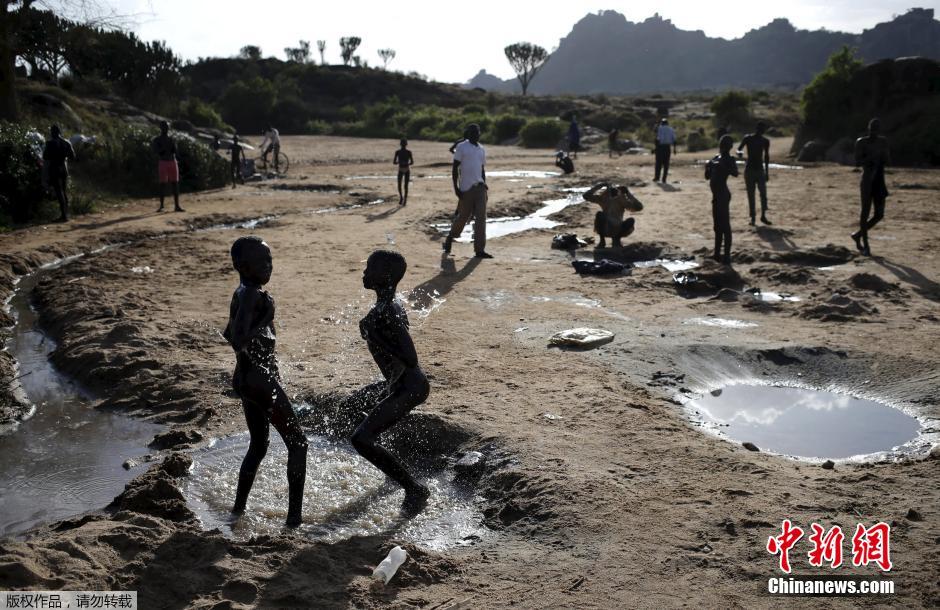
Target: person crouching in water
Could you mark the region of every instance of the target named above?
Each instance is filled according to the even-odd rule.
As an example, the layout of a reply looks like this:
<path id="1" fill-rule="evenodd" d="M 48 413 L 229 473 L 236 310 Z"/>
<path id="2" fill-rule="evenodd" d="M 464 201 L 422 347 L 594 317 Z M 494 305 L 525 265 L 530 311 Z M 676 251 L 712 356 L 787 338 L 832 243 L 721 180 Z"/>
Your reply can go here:
<path id="1" fill-rule="evenodd" d="M 611 238 L 613 247 L 622 247 L 621 239 L 630 235 L 635 230 L 635 219 L 631 217 L 624 220 L 625 210 L 638 211 L 643 209 L 642 203 L 634 197 L 626 186 L 612 186 L 607 181 L 594 186 L 582 195 L 585 200 L 599 205 L 602 209 L 595 214 L 594 230 L 600 237 L 598 248 L 606 248 L 605 238 Z"/>
<path id="2" fill-rule="evenodd" d="M 291 403 L 281 386 L 275 355 L 274 300 L 262 287 L 270 280 L 272 269 L 271 253 L 267 244 L 257 236 L 237 238 L 231 249 L 233 265 L 240 275 L 240 284 L 231 301 L 229 322 L 222 334 L 236 352 L 236 365 L 233 377 L 233 388 L 241 400 L 250 435 L 249 447 L 240 468 L 235 502 L 231 512 L 236 516 L 243 513 L 258 468 L 267 451 L 269 440 L 269 424 L 273 424 L 287 447 L 288 510 L 286 524 L 292 527 L 300 525 L 306 468 L 307 442 Z"/>
<path id="3" fill-rule="evenodd" d="M 730 154 L 734 141 L 730 135 L 723 135 L 719 142 L 719 154 L 707 162 L 705 169 L 705 177 L 709 182 L 712 193 L 712 207 L 715 242 L 714 260 L 730 266 L 731 262 L 730 254 L 732 241 L 732 234 L 730 222 L 730 209 L 731 193 L 727 185 L 728 176 L 738 177 L 738 173 L 736 161 Z M 722 257 L 722 245 L 725 251 Z"/>
<path id="4" fill-rule="evenodd" d="M 403 508 L 406 512 L 415 513 L 423 508 L 430 494 L 429 489 L 415 478 L 395 456 L 377 444 L 380 435 L 399 422 L 413 409 L 427 399 L 430 389 L 428 381 L 419 365 L 415 347 L 409 333 L 409 324 L 405 310 L 395 299 L 396 287 L 406 271 L 406 262 L 400 253 L 378 249 L 369 256 L 363 276 L 363 287 L 376 292 L 376 304 L 360 322 L 360 332 L 386 381 L 384 396 L 360 424 L 351 437 L 351 443 L 363 457 L 405 489 Z"/>

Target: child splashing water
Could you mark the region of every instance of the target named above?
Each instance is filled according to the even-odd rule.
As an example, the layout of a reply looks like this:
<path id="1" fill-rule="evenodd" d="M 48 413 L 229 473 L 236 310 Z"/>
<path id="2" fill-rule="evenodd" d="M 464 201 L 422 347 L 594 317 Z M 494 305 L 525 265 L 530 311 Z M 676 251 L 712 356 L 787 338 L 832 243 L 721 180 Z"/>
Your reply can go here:
<path id="1" fill-rule="evenodd" d="M 236 353 L 236 365 L 233 377 L 233 388 L 242 401 L 250 436 L 249 448 L 240 468 L 235 502 L 231 512 L 236 516 L 243 513 L 259 466 L 267 451 L 269 440 L 269 424 L 274 425 L 288 449 L 287 478 L 289 487 L 286 525 L 293 527 L 300 525 L 306 468 L 307 442 L 291 403 L 281 386 L 275 355 L 274 300 L 262 287 L 271 279 L 272 257 L 268 245 L 258 237 L 242 237 L 235 241 L 231 249 L 233 265 L 240 275 L 240 284 L 231 301 L 229 320 L 223 335 Z"/>
<path id="2" fill-rule="evenodd" d="M 380 250 L 370 254 L 363 276 L 363 287 L 376 291 L 376 304 L 360 322 L 361 334 L 386 381 L 384 396 L 360 424 L 352 436 L 351 441 L 356 450 L 366 459 L 405 489 L 403 509 L 406 513 L 417 513 L 425 506 L 430 493 L 429 489 L 421 483 L 387 450 L 377 444 L 380 435 L 403 419 L 410 411 L 428 398 L 430 388 L 426 377 L 419 365 L 415 347 L 409 333 L 409 324 L 405 310 L 395 299 L 396 287 L 406 271 L 406 260 L 396 252 Z"/>

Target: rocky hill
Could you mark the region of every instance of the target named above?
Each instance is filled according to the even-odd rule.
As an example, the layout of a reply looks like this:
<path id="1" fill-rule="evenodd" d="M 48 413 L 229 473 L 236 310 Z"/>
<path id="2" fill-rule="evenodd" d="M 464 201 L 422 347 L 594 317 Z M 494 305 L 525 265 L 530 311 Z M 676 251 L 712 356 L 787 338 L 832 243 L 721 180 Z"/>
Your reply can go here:
<path id="1" fill-rule="evenodd" d="M 734 40 L 707 37 L 702 31 L 681 30 L 657 14 L 639 23 L 629 21 L 621 14 L 611 10 L 584 16 L 561 42 L 530 87 L 534 94 L 585 94 L 598 93 L 621 94 L 730 88 L 755 88 L 805 85 L 824 66 L 829 55 L 844 45 L 857 47 L 860 58 L 868 62 L 912 55 L 940 59 L 940 21 L 936 20 L 932 9 L 912 9 L 906 13 L 858 34 L 822 30 L 812 31 L 796 29 L 787 19 L 777 19 Z M 502 81 L 482 70 L 467 85 L 495 91 L 516 92 L 519 88 L 516 79 Z"/>

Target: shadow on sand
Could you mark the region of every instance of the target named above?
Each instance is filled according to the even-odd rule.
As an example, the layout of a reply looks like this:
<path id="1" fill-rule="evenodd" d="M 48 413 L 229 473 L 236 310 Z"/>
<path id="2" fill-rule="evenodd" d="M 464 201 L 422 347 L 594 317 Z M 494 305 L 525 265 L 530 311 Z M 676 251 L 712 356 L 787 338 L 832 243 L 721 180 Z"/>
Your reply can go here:
<path id="1" fill-rule="evenodd" d="M 441 262 L 441 271 L 434 277 L 415 287 L 411 292 L 408 300 L 414 303 L 420 308 L 427 308 L 433 304 L 433 297 L 442 297 L 453 289 L 455 285 L 467 277 L 480 263 L 481 259 L 474 257 L 468 260 L 458 272 L 454 259 L 447 255 L 442 253 Z"/>
<path id="2" fill-rule="evenodd" d="M 927 299 L 936 302 L 940 302 L 940 283 L 929 279 L 918 271 L 910 267 L 898 263 L 894 263 L 882 257 L 872 257 L 873 261 L 880 265 L 893 274 L 900 280 L 913 286 L 916 292 Z"/>
<path id="3" fill-rule="evenodd" d="M 760 238 L 768 243 L 774 250 L 781 251 L 796 250 L 798 246 L 791 240 L 792 231 L 763 225 L 757 225 L 754 230 Z"/>

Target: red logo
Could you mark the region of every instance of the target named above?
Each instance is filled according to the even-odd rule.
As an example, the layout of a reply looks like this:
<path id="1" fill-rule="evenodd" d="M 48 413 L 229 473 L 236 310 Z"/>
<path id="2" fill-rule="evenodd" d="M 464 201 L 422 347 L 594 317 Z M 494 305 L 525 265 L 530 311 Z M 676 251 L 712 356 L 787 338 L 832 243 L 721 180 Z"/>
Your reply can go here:
<path id="1" fill-rule="evenodd" d="M 890 526 L 882 521 L 868 528 L 859 522 L 852 538 L 852 565 L 857 567 L 875 563 L 882 571 L 890 571 L 892 567 L 890 556 Z M 843 563 L 843 543 L 845 536 L 840 526 L 836 525 L 827 531 L 821 524 L 813 523 L 809 525 L 812 532 L 808 538 L 813 548 L 807 553 L 810 566 L 821 567 L 826 564 L 833 569 L 840 567 Z M 804 530 L 785 519 L 782 523 L 780 536 L 769 536 L 766 547 L 768 553 L 779 556 L 779 569 L 788 574 L 792 571 L 789 553 L 804 536 Z"/>

